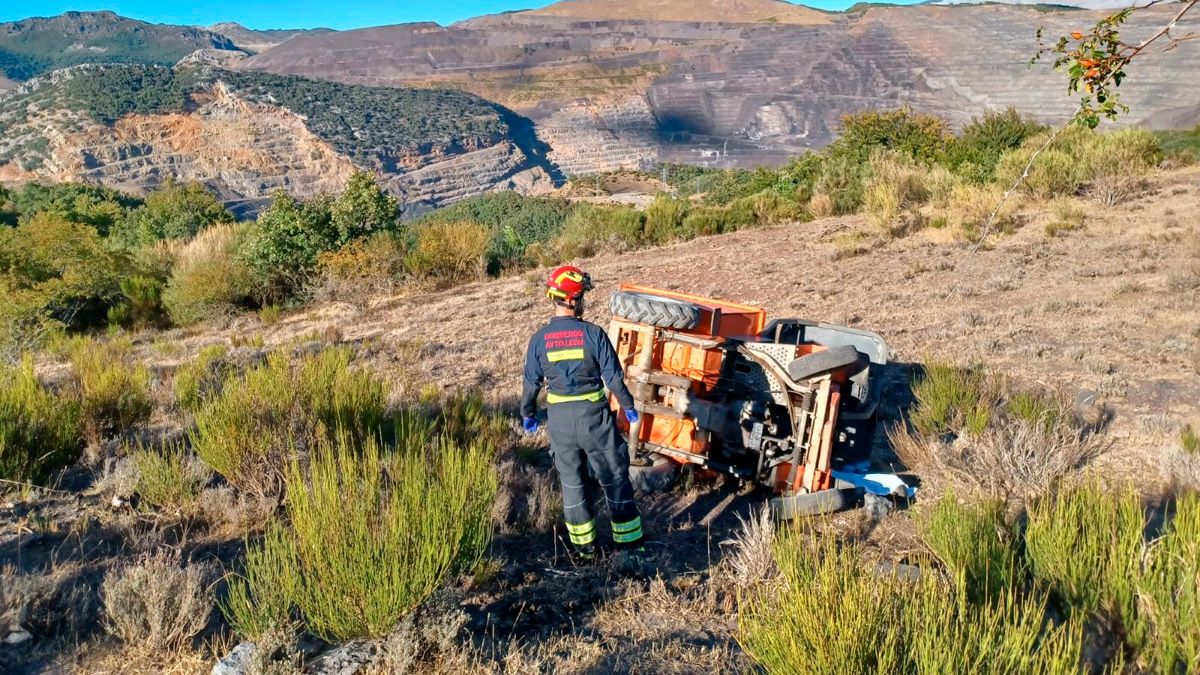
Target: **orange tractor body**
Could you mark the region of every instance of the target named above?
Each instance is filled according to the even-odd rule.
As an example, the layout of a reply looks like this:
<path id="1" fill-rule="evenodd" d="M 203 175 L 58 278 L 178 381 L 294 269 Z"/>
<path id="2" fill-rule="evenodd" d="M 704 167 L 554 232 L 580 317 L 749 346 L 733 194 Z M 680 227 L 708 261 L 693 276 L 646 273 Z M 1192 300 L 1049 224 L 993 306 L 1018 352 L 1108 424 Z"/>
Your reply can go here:
<path id="1" fill-rule="evenodd" d="M 670 291 L 625 284 L 609 299 L 613 318 L 607 330 L 620 358 L 641 419 L 626 429 L 635 466 L 652 461 L 697 465 L 770 487 L 779 498 L 800 500 L 783 504 L 784 511 L 810 512 L 827 510 L 840 500 L 828 498 L 838 483 L 834 475 L 835 464 L 864 460 L 869 454 L 878 395 L 871 383 L 871 372 L 887 362 L 887 346 L 878 335 L 866 331 L 797 320 L 768 321 L 762 308 Z"/>

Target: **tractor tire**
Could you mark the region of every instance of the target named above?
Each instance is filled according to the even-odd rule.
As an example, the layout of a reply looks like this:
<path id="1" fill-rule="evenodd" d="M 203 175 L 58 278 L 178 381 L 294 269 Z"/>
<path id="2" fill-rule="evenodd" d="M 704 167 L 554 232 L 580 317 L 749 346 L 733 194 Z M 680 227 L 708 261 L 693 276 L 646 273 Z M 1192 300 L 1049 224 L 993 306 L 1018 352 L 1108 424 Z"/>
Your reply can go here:
<path id="1" fill-rule="evenodd" d="M 858 363 L 860 357 L 859 353 L 853 346 L 843 345 L 830 348 L 826 350 L 805 355 L 793 360 L 788 366 L 787 371 L 792 380 L 799 381 L 815 377 L 837 369 Z"/>
<path id="2" fill-rule="evenodd" d="M 689 330 L 697 327 L 701 319 L 701 310 L 697 305 L 683 300 L 629 291 L 616 291 L 610 296 L 609 307 L 614 316 L 630 321 L 665 328 L 680 330 Z"/>
<path id="3" fill-rule="evenodd" d="M 849 508 L 855 501 L 855 490 L 834 488 L 811 493 L 794 495 L 785 497 L 781 496 L 770 499 L 769 506 L 773 519 L 778 522 L 805 517 L 809 517 L 831 513 Z"/>

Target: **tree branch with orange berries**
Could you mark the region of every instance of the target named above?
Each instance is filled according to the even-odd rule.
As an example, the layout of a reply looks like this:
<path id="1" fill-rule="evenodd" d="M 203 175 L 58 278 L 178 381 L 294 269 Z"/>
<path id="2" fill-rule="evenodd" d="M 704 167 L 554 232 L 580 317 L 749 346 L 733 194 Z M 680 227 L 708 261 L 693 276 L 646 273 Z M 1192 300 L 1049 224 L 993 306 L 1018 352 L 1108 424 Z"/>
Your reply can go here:
<path id="1" fill-rule="evenodd" d="M 1180 20 L 1200 4 L 1200 0 L 1175 0 L 1181 7 L 1169 22 L 1152 35 L 1137 43 L 1124 42 L 1120 29 L 1134 13 L 1156 5 L 1169 3 L 1171 0 L 1153 0 L 1144 5 L 1127 8 L 1102 19 L 1086 32 L 1076 31 L 1059 37 L 1055 44 L 1049 46 L 1043 42 L 1043 32 L 1040 28 L 1037 34 L 1039 50 L 1030 63 L 1036 62 L 1047 54 L 1055 57 L 1054 68 L 1068 72 L 1068 94 L 1083 92 L 1078 110 L 1073 120 L 1094 129 L 1102 119 L 1115 120 L 1129 109 L 1121 101 L 1117 89 L 1125 78 L 1127 66 L 1136 58 L 1148 53 L 1161 53 L 1173 50 L 1183 42 L 1200 38 L 1200 32 L 1193 31 L 1182 35 L 1174 34 Z"/>

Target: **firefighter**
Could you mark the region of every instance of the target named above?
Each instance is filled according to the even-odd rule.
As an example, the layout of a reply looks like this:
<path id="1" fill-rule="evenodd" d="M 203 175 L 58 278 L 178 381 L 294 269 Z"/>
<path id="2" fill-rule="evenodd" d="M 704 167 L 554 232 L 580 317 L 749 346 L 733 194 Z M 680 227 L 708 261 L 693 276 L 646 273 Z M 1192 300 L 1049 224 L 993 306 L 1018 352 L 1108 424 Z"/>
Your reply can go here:
<path id="1" fill-rule="evenodd" d="M 590 276 L 575 266 L 563 266 L 553 270 L 546 284 L 546 296 L 554 303 L 555 311 L 552 320 L 531 337 L 526 354 L 521 410 L 525 432 L 534 433 L 539 427 L 535 401 L 544 382 L 547 389 L 547 428 L 551 442 L 550 451 L 561 482 L 567 533 L 576 553 L 583 559 L 594 558 L 597 534 L 587 469 L 602 488 L 610 510 L 612 539 L 617 548 L 642 551 L 643 528 L 628 474 L 629 460 L 626 442 L 616 428 L 604 387 L 615 396 L 630 424 L 639 419 L 616 353 L 604 329 L 583 320 L 585 292 L 592 289 Z"/>

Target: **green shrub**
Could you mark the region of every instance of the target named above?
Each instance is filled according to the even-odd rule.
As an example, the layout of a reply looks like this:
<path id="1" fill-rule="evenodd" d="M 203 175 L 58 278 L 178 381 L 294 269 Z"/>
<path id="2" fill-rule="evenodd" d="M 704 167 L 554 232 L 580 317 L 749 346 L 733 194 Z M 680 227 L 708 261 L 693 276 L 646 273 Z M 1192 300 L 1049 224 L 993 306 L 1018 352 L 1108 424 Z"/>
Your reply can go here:
<path id="1" fill-rule="evenodd" d="M 79 394 L 81 418 L 85 435 L 89 442 L 97 446 L 106 435 L 121 433 L 148 420 L 153 409 L 149 373 L 145 366 L 130 364 L 128 345 L 113 341 L 104 342 L 87 340 L 75 344 L 70 357 Z"/>
<path id="2" fill-rule="evenodd" d="M 768 226 L 790 221 L 806 220 L 811 219 L 802 205 L 771 190 L 766 190 L 733 202 L 726 211 L 727 218 L 724 231 L 733 231 L 744 225 Z M 746 213 L 750 215 L 749 219 L 739 218 Z"/>
<path id="3" fill-rule="evenodd" d="M 121 280 L 119 286 L 124 297 L 121 303 L 110 308 L 107 316 L 109 325 L 115 325 L 123 327 L 162 327 L 167 319 L 162 302 L 163 283 L 156 279 L 140 275 L 135 275 Z"/>
<path id="4" fill-rule="evenodd" d="M 1186 424 L 1180 432 L 1180 447 L 1185 453 L 1192 454 L 1200 454 L 1200 436 L 1190 424 Z"/>
<path id="5" fill-rule="evenodd" d="M 418 231 L 429 224 L 444 223 L 475 222 L 485 227 L 488 239 L 486 266 L 488 273 L 496 274 L 506 269 L 519 268 L 527 262 L 529 246 L 541 247 L 560 234 L 576 207 L 564 199 L 529 197 L 510 191 L 504 191 L 474 197 L 437 210 L 417 220 L 414 226 Z"/>
<path id="6" fill-rule="evenodd" d="M 664 244 L 679 239 L 688 239 L 691 234 L 684 229 L 683 224 L 688 211 L 688 202 L 660 193 L 647 207 L 645 213 L 645 236 L 648 241 L 657 244 Z"/>
<path id="7" fill-rule="evenodd" d="M 1200 161 L 1200 125 L 1188 130 L 1162 130 L 1154 132 L 1158 140 L 1162 152 L 1165 158 L 1170 160 L 1177 165 L 1189 165 Z"/>
<path id="8" fill-rule="evenodd" d="M 828 675 L 847 673 L 899 673 L 904 653 L 903 636 L 896 630 L 904 595 L 894 580 L 876 577 L 861 565 L 857 547 L 840 544 L 832 539 L 800 534 L 790 527 L 777 536 L 773 552 L 784 582 L 744 598 L 738 611 L 739 643 L 769 673 L 808 673 Z"/>
<path id="9" fill-rule="evenodd" d="M 145 504 L 163 510 L 181 510 L 191 506 L 210 479 L 209 469 L 181 445 L 171 444 L 159 450 L 140 448 L 132 453 L 137 470 L 136 492 Z"/>
<path id="10" fill-rule="evenodd" d="M 332 204 L 330 208 L 331 223 L 337 234 L 333 245 L 339 247 L 359 239 L 381 232 L 392 229 L 396 226 L 398 211 L 397 199 L 380 188 L 374 175 L 364 171 L 355 171 L 350 177 L 343 192 Z"/>
<path id="11" fill-rule="evenodd" d="M 93 227 L 101 236 L 105 236 L 116 223 L 123 219 L 128 211 L 138 207 L 143 201 L 133 196 L 103 187 L 77 183 L 59 183 L 49 184 L 27 183 L 18 190 L 8 192 L 5 221 L 14 227 L 19 221 L 26 221 L 40 214 L 52 215 L 67 221 Z"/>
<path id="12" fill-rule="evenodd" d="M 492 448 L 499 448 L 510 433 L 510 427 L 505 417 L 501 414 L 487 411 L 482 394 L 478 390 L 458 391 L 450 396 L 441 399 L 435 406 L 436 414 L 432 427 L 433 432 L 459 445 L 479 445 Z M 417 434 L 398 434 L 398 437 L 412 437 Z"/>
<path id="13" fill-rule="evenodd" d="M 986 428 L 1001 400 L 1002 394 L 995 377 L 981 366 L 960 367 L 944 362 L 931 360 L 926 363 L 923 376 L 913 383 L 914 406 L 910 413 L 909 421 L 919 433 L 929 436 L 956 435 L 966 433 L 977 436 Z"/>
<path id="14" fill-rule="evenodd" d="M 768 673 L 1023 673 L 1072 674 L 1082 672 L 1082 632 L 1077 621 L 1055 626 L 1047 620 L 1044 600 L 1036 594 L 1022 597 L 1016 589 L 1004 588 L 997 597 L 972 602 L 960 585 L 948 585 L 925 569 L 916 582 L 905 582 L 866 567 L 856 547 L 827 538 L 799 535 L 791 528 L 776 538 L 774 553 L 782 578 L 781 583 L 767 585 L 743 599 L 739 613 L 739 644 Z"/>
<path id="15" fill-rule="evenodd" d="M 307 468 L 293 460 L 286 473 L 291 489 L 286 503 L 289 529 L 275 527 L 261 543 L 249 545 L 246 577 L 231 580 L 225 612 L 239 632 L 252 638 L 266 627 L 287 622 L 293 607 L 311 632 L 331 641 L 384 636 L 437 589 L 456 571 L 467 569 L 482 557 L 490 538 L 488 524 L 497 483 L 489 451 L 478 447 L 461 448 L 443 442 L 430 451 L 403 452 L 383 461 L 380 448 L 373 439 L 360 446 L 341 435 L 332 442 L 317 443 Z"/>
<path id="16" fill-rule="evenodd" d="M 815 193 L 828 196 L 831 200 L 832 215 L 842 215 L 856 212 L 861 207 L 863 199 L 863 176 L 866 159 L 860 161 L 848 156 L 834 156 L 824 163 L 821 172 L 814 185 Z"/>
<path id="17" fill-rule="evenodd" d="M 1079 487 L 1065 490 L 1034 503 L 1030 509 L 1025 539 L 1026 555 L 1032 575 L 1047 586 L 1067 609 L 1086 618 L 1098 613 L 1125 632 L 1125 641 L 1136 648 L 1144 641 L 1145 636 L 1136 616 L 1137 592 L 1144 522 L 1141 503 L 1137 494 L 1129 490 L 1113 490 L 1093 478 Z"/>
<path id="18" fill-rule="evenodd" d="M 44 212 L 24 221 L 17 228 L 0 228 L 0 273 L 17 304 L 34 310 L 36 315 L 79 327 L 102 323 L 108 307 L 120 292 L 119 283 L 128 264 L 124 256 L 110 250 L 95 229 L 88 225 L 71 222 L 55 214 Z M 36 317 L 24 316 L 25 321 L 36 321 Z"/>
<path id="19" fill-rule="evenodd" d="M 200 458 L 238 488 L 266 496 L 277 495 L 283 488 L 283 472 L 294 451 L 335 430 L 340 429 L 357 439 L 378 434 L 385 419 L 387 393 L 383 382 L 370 372 L 350 369 L 352 353 L 349 349 L 335 348 L 293 361 L 281 353 L 270 354 L 266 363 L 248 370 L 241 376 L 230 374 L 219 392 L 202 401 L 195 415 L 196 423 L 191 435 L 191 445 Z"/>
<path id="20" fill-rule="evenodd" d="M 116 227 L 111 235 L 113 239 L 130 248 L 138 248 L 154 244 L 157 240 L 170 239 L 189 240 L 205 228 L 215 224 L 233 222 L 233 216 L 216 198 L 198 183 L 177 184 L 171 178 L 164 185 L 146 197 L 144 205 L 134 210 Z"/>
<path id="21" fill-rule="evenodd" d="M 1046 127 L 1032 118 L 1024 117 L 1014 108 L 1010 107 L 1002 112 L 989 111 L 981 118 L 973 118 L 948 145 L 947 165 L 958 175 L 974 183 L 983 184 L 990 182 L 994 177 L 996 164 L 1004 153 L 1022 146 L 1027 139 L 1044 132 Z"/>
<path id="22" fill-rule="evenodd" d="M 337 246 L 338 233 L 332 222 L 332 201 L 327 196 L 305 201 L 298 200 L 285 192 L 276 193 L 271 203 L 247 229 L 238 246 L 238 257 L 250 270 L 260 302 L 266 304 L 289 299 L 306 286 L 315 267 L 318 255 Z"/>
<path id="23" fill-rule="evenodd" d="M 406 261 L 407 269 L 416 276 L 436 279 L 446 282 L 462 282 L 481 278 L 486 272 L 487 253 L 489 246 L 489 238 L 486 226 L 472 221 L 446 223 L 435 222 L 424 225 L 418 229 L 416 242 Z"/>
<path id="24" fill-rule="evenodd" d="M 34 374 L 32 361 L 28 359 L 14 367 L 0 365 L 0 478 L 7 480 L 40 483 L 48 479 L 55 471 L 76 461 L 83 448 L 80 434 L 78 405 L 69 398 L 58 396 L 41 385 Z"/>
<path id="25" fill-rule="evenodd" d="M 244 230 L 242 226 L 223 225 L 209 227 L 179 251 L 175 267 L 162 295 L 162 302 L 173 321 L 179 324 L 188 325 L 227 316 L 247 305 L 254 283 L 251 272 L 236 253 Z"/>
<path id="26" fill-rule="evenodd" d="M 1138 611 L 1149 623 L 1147 643 L 1139 660 L 1149 672 L 1176 673 L 1191 673 L 1200 671 L 1200 495 L 1193 493 L 1181 497 L 1176 503 L 1174 515 L 1166 526 L 1161 537 L 1149 545 L 1143 574 L 1138 585 Z"/>
<path id="27" fill-rule="evenodd" d="M 1031 166 L 1023 187 L 1026 192 L 1041 198 L 1077 195 L 1087 188 L 1102 201 L 1111 204 L 1126 198 L 1158 163 L 1160 154 L 1157 140 L 1151 132 L 1139 129 L 1130 129 L 1101 133 L 1079 127 L 1073 127 L 1061 133 L 1052 145 L 1041 152 Z M 1022 174 L 1034 153 L 1046 143 L 1047 135 L 1041 134 L 1028 139 L 1024 145 L 1005 154 L 996 165 L 996 177 L 1000 185 L 1009 186 Z"/>
<path id="28" fill-rule="evenodd" d="M 229 370 L 224 360 L 228 350 L 224 344 L 212 344 L 201 349 L 195 361 L 180 366 L 175 372 L 173 380 L 173 388 L 176 404 L 184 410 L 195 412 L 203 402 L 215 395 L 225 380 Z"/>
<path id="29" fill-rule="evenodd" d="M 645 224 L 644 214 L 630 207 L 581 204 L 576 206 L 564 224 L 561 232 L 548 242 L 532 245 L 528 249 L 532 258 L 541 265 L 553 265 L 572 259 L 591 257 L 603 252 L 623 252 L 638 247 L 642 241 Z"/>
<path id="30" fill-rule="evenodd" d="M 880 150 L 891 151 L 897 155 L 919 163 L 930 164 L 941 158 L 949 135 L 949 129 L 945 121 L 933 116 L 915 114 L 905 108 L 887 111 L 872 111 L 849 114 L 842 117 L 837 138 L 828 146 L 827 153 L 832 160 L 846 160 L 859 165 L 865 165 L 872 154 Z"/>
<path id="31" fill-rule="evenodd" d="M 903 667 L 894 671 L 933 675 L 949 673 L 1036 673 L 1050 675 L 1075 675 L 1085 672 L 1082 655 L 1083 637 L 1080 622 L 1069 622 L 1056 626 L 1047 619 L 1044 600 L 1035 594 L 1022 596 L 1010 589 L 1003 590 L 998 597 L 979 603 L 964 602 L 963 596 L 931 580 L 922 580 L 904 605 L 900 624 L 907 639 L 906 659 Z"/>
<path id="32" fill-rule="evenodd" d="M 921 513 L 917 520 L 918 530 L 922 539 L 946 568 L 955 584 L 969 601 L 979 604 L 1000 599 L 1005 591 L 1018 591 L 1023 571 L 1014 543 L 1014 538 L 1004 522 L 1004 501 L 972 497 L 971 502 L 961 503 L 951 491 Z"/>

